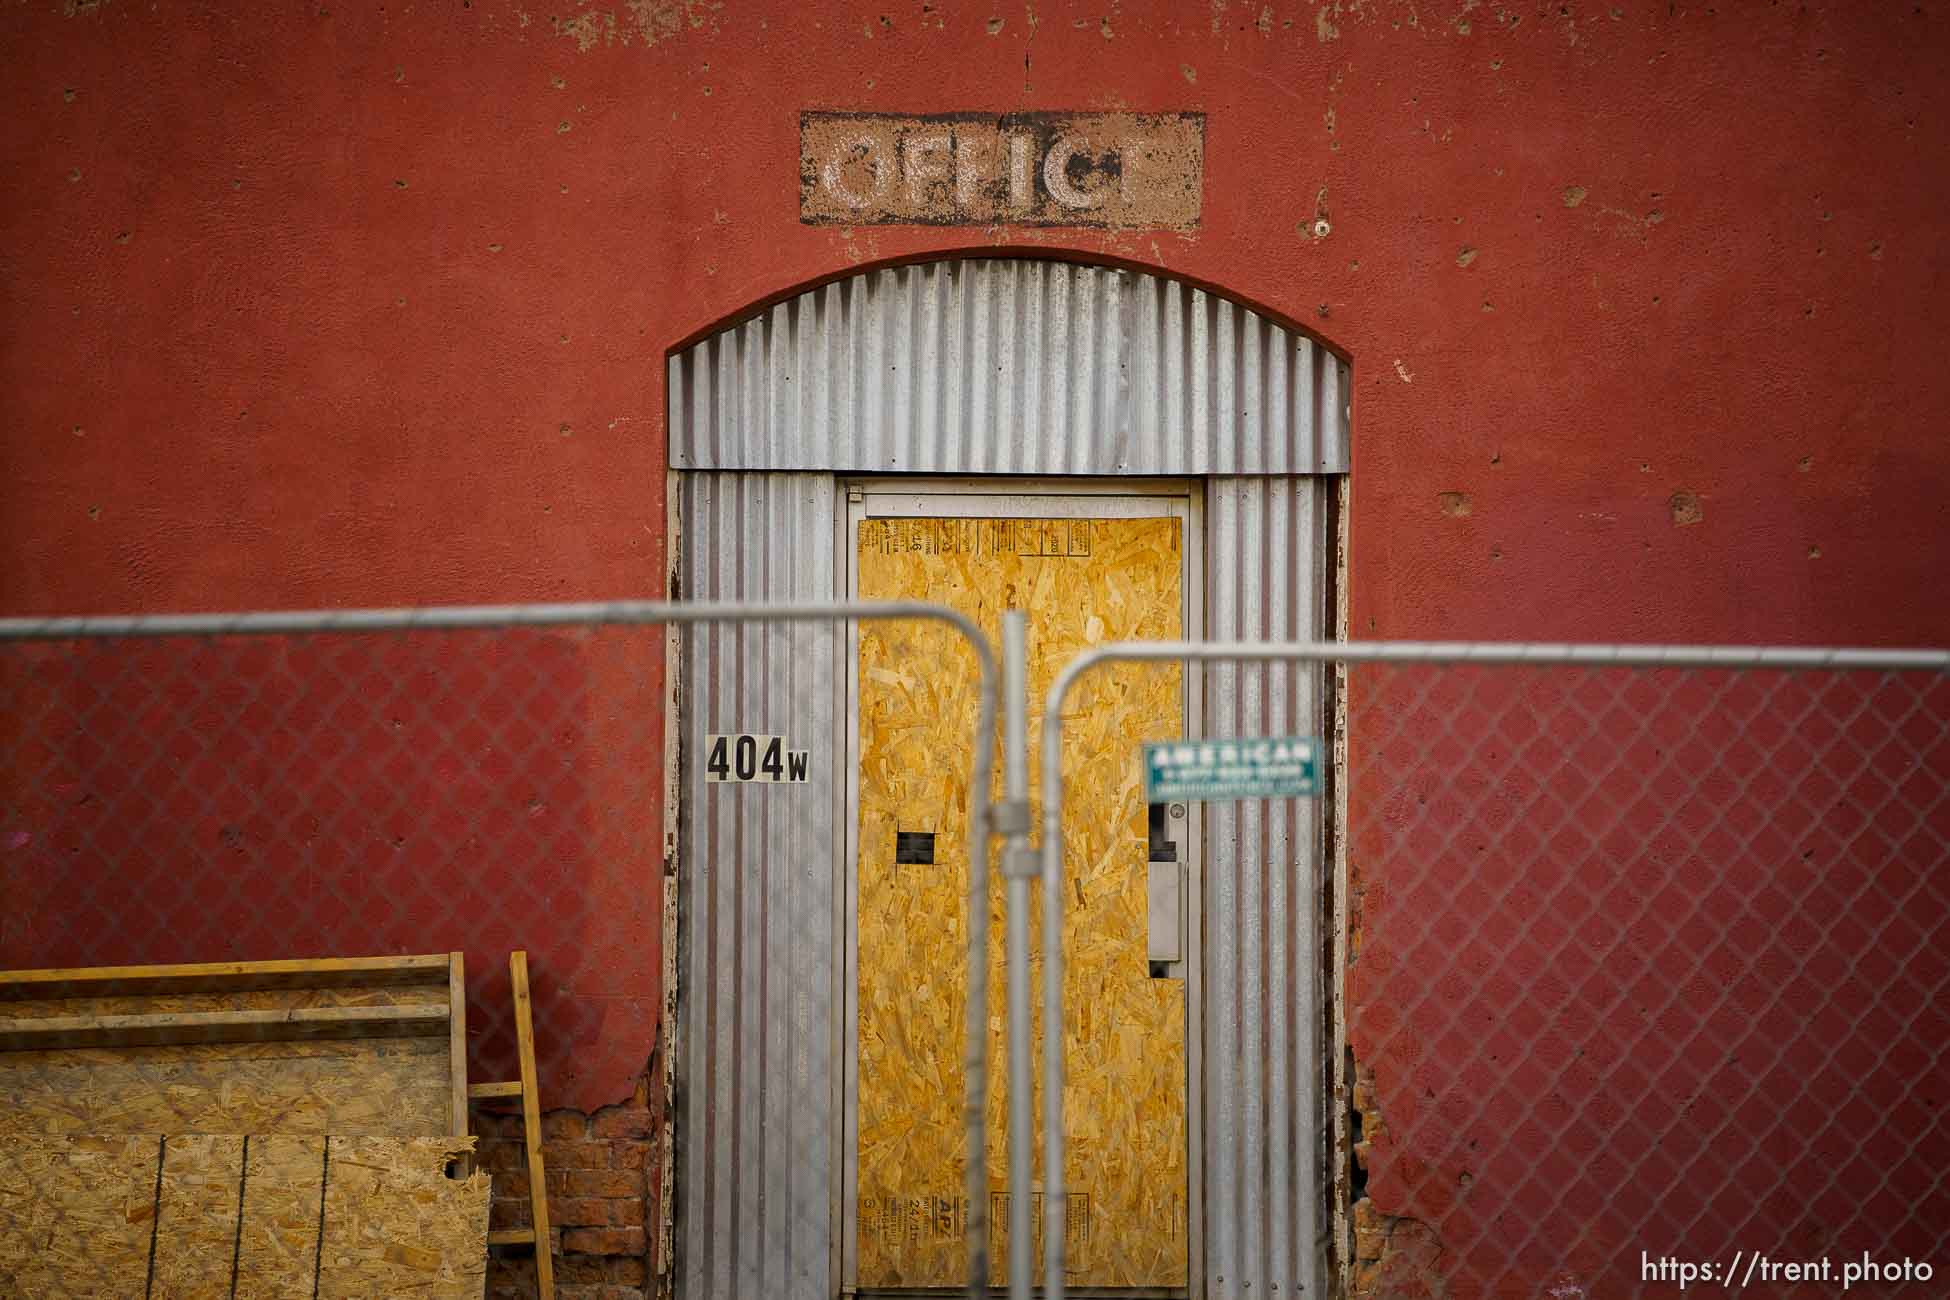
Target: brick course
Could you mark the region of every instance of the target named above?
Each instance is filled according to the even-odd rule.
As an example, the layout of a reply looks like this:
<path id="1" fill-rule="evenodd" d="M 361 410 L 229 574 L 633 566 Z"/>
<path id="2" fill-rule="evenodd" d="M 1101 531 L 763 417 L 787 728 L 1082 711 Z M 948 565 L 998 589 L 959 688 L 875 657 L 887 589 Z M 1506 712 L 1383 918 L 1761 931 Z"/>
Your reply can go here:
<path id="1" fill-rule="evenodd" d="M 629 1102 L 585 1114 L 571 1110 L 549 1111 L 541 1117 L 558 1300 L 646 1300 L 652 1289 L 648 1234 L 653 1218 L 654 1137 L 660 1120 L 650 1103 L 650 1080 L 641 1077 Z M 493 1177 L 490 1227 L 527 1227 L 531 1221 L 524 1137 L 519 1112 L 476 1107 L 473 1124 L 479 1140 L 478 1164 Z M 487 1300 L 531 1300 L 537 1294 L 533 1253 L 523 1246 L 493 1249 L 488 1272 Z"/>

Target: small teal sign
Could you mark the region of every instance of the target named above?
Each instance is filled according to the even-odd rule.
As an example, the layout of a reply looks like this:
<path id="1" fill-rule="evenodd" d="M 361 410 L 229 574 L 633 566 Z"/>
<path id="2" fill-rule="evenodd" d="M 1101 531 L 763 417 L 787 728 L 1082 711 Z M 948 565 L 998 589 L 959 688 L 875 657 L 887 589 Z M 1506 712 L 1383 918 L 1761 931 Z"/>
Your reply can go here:
<path id="1" fill-rule="evenodd" d="M 1150 803 L 1304 797 L 1318 796 L 1320 740 L 1307 737 L 1258 738 L 1171 742 L 1143 745 L 1146 801 Z"/>

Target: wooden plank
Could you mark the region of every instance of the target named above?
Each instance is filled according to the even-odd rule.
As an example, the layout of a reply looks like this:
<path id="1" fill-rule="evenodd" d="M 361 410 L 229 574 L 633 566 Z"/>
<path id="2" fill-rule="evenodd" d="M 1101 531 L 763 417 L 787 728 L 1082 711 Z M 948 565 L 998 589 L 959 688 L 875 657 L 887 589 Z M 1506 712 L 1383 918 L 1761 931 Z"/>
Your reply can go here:
<path id="1" fill-rule="evenodd" d="M 527 1244 L 532 1244 L 537 1240 L 534 1228 L 516 1228 L 491 1231 L 488 1235 L 488 1244 L 492 1246 Z"/>
<path id="2" fill-rule="evenodd" d="M 176 992 L 207 992 L 299 987 L 434 985 L 447 981 L 450 954 L 172 965 L 69 968 L 0 971 L 0 1000 L 103 996 L 135 996 Z"/>
<path id="3" fill-rule="evenodd" d="M 536 1086 L 537 1079 L 532 1020 L 532 1006 L 525 949 L 510 953 L 511 984 L 513 989 L 527 1162 L 531 1192 L 531 1217 L 536 1256 L 540 1300 L 554 1300 L 552 1249 L 548 1211 L 540 1108 Z"/>
<path id="4" fill-rule="evenodd" d="M 468 1096 L 473 1099 L 487 1099 L 517 1097 L 523 1094 L 523 1084 L 518 1080 L 513 1081 L 480 1083 L 469 1085 Z"/>
<path id="5" fill-rule="evenodd" d="M 156 1240 L 147 1293 L 148 1300 L 201 1300 L 229 1295 L 234 1261 L 241 1235 L 240 1212 L 245 1191 L 244 1163 L 250 1137 L 242 1135 L 171 1135 L 163 1157 L 156 1202 Z"/>
<path id="6" fill-rule="evenodd" d="M 449 1061 L 452 1096 L 452 1135 L 466 1137 L 469 1128 L 467 1068 L 465 968 L 463 952 L 451 952 L 449 956 Z"/>
<path id="7" fill-rule="evenodd" d="M 315 1294 L 322 1198 L 328 1169 L 324 1156 L 325 1138 L 264 1134 L 250 1135 L 242 1195 L 243 1219 L 235 1250 L 237 1262 L 234 1300 L 308 1300 Z"/>
<path id="8" fill-rule="evenodd" d="M 482 1173 L 461 1181 L 445 1177 L 444 1168 L 472 1148 L 471 1138 L 329 1138 L 301 1138 L 261 1135 L 151 1135 L 0 1138 L 0 1296 L 100 1298 L 104 1300 L 359 1300 L 409 1296 L 417 1300 L 480 1300 L 485 1284 L 489 1181 Z"/>
<path id="9" fill-rule="evenodd" d="M 317 1300 L 372 1300 L 376 1297 L 412 1297 L 416 1300 L 479 1300 L 485 1290 L 490 1181 L 484 1172 L 459 1181 L 446 1177 L 447 1166 L 471 1152 L 472 1138 L 373 1139 L 332 1137 L 329 1142 Z"/>
<path id="10" fill-rule="evenodd" d="M 74 1016 L 0 1019 L 0 1051 L 42 1050 L 365 1037 L 403 1037 L 439 1034 L 447 1030 L 451 1013 L 447 1005 L 426 1004 L 417 1006 L 342 1006 L 260 1010 L 237 1010 L 98 1016 Z"/>
<path id="11" fill-rule="evenodd" d="M 145 1297 L 148 1292 L 148 1261 L 159 1189 L 159 1136 L 150 1135 L 65 1137 L 29 1136 L 0 1139 L 0 1294 L 16 1297 L 98 1296 L 103 1297 Z"/>
<path id="12" fill-rule="evenodd" d="M 0 1142 L 10 1135 L 45 1134 L 162 1133 L 422 1136 L 439 1132 L 449 1121 L 445 1039 L 422 1037 L 247 1043 L 0 1053 Z"/>

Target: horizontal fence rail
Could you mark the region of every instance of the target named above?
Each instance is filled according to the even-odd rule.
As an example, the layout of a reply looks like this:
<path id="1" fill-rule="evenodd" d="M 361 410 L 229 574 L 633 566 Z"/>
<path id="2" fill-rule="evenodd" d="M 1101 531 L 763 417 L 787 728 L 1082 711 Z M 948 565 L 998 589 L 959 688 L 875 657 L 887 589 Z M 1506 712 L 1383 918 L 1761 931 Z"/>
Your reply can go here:
<path id="1" fill-rule="evenodd" d="M 1255 1115 L 1238 1141 L 1328 1143 L 1320 1123 L 1355 1125 L 1355 1235 L 1346 1275 L 1356 1295 L 1661 1294 L 1680 1274 L 1762 1249 L 1779 1258 L 1950 1263 L 1950 1128 L 1943 1117 L 1950 1057 L 1950 652 L 1915 650 L 1444 643 L 1168 643 L 1100 645 L 1071 663 L 1048 688 L 1042 742 L 1043 1025 L 1076 1013 L 1063 962 L 1063 728 L 1090 670 L 1110 662 L 1207 665 L 1210 688 L 1261 701 L 1267 673 L 1346 671 L 1346 955 L 1351 1115 Z M 992 753 L 1003 673 L 972 621 L 924 604 L 735 605 L 618 603 L 0 620 L 0 968 L 287 956 L 294 934 L 321 953 L 481 946 L 472 981 L 477 1073 L 507 1075 L 515 1049 L 493 951 L 517 947 L 527 917 L 550 914 L 573 941 L 540 958 L 544 1072 L 570 1100 L 598 1095 L 642 1059 L 570 1060 L 574 1041 L 638 1041 L 613 1027 L 630 1013 L 646 1042 L 655 1014 L 565 990 L 639 978 L 644 882 L 659 876 L 663 694 L 645 670 L 664 653 L 640 629 L 676 623 L 734 637 L 733 625 L 922 618 L 949 623 L 972 646 L 983 687 L 969 771 L 969 946 L 964 1058 L 969 1295 L 989 1294 L 988 949 Z M 1209 1298 L 1265 1293 L 1252 1279 L 1305 1277 L 1316 1225 L 1302 1222 L 1267 1246 L 1295 1260 L 1248 1259 L 1221 1206 L 1319 1203 L 1254 1185 L 1250 1151 L 1218 1150 L 1191 1177 L 1241 1180 L 1207 1192 L 1206 1257 L 1191 1263 Z M 1012 1290 L 1027 1288 L 1029 1251 L 1041 1251 L 1046 1295 L 1062 1296 L 1068 1274 L 1063 1032 L 1043 1040 L 1043 1225 L 1029 1230 L 1025 1188 L 1009 1199 Z M 170 1025 L 348 1018 L 271 999 L 251 1006 L 171 1006 Z M 1011 1183 L 1028 1181 L 1026 1071 L 1010 1073 Z M 1269 971 L 1265 936 L 1213 934 L 1204 959 Z M 439 1044 L 441 1016 L 409 999 L 350 1017 L 419 1026 L 417 1042 Z M 1205 1054 L 1249 1099 L 1274 1047 Z M 123 1171 L 162 1187 L 178 1162 L 212 1156 L 161 1147 Z M 1016 750 L 1004 803 L 1022 870 L 1025 761 Z M 0 1167 L 0 1216 L 33 1199 L 32 1168 Z M 1026 1003 L 1009 1007 L 1012 1061 L 1027 1061 Z M 13 1026 L 21 1045 L 71 1032 L 50 1005 L 50 1026 Z M 754 1112 L 722 1127 L 757 1142 L 771 1115 Z M 1026 932 L 1008 946 L 1011 979 L 1027 973 Z M 1285 896 L 1311 907 L 1325 882 L 1293 881 Z M 832 1224 L 770 1224 L 767 1244 Z M 762 1049 L 773 1026 L 728 1029 Z M 172 1077 L 136 1071 L 161 1097 Z M 1028 926 L 1013 883 L 1009 923 Z"/>
<path id="2" fill-rule="evenodd" d="M 968 779 L 969 949 L 963 1052 L 968 1293 L 988 1293 L 988 824 L 999 677 L 990 644 L 968 617 L 922 602 L 759 603 L 601 603 L 0 620 L 0 969 L 249 959 L 470 948 L 473 1077 L 506 1078 L 515 1072 L 506 951 L 534 950 L 545 1100 L 589 1110 L 629 1092 L 658 1030 L 643 937 L 660 929 L 661 880 L 665 694 L 656 681 L 666 646 L 642 629 L 680 624 L 712 637 L 770 636 L 759 624 L 828 626 L 925 620 L 946 625 L 969 644 L 980 680 Z M 177 1176 L 230 1186 L 233 1209 L 263 1185 L 262 1150 L 129 1149 L 127 1170 L 91 1146 L 78 1154 L 49 1133 L 92 1132 L 108 1113 L 147 1132 L 232 1132 L 172 1060 L 132 1055 L 80 1070 L 61 1053 L 33 1052 L 32 1105 L 1 1105 L 0 1274 L 35 1293 L 144 1294 L 139 1243 L 84 1252 L 88 1220 L 62 1220 L 91 1178 L 69 1178 L 88 1160 L 166 1189 Z M 330 989 L 202 997 L 133 1019 L 69 1000 L 0 1002 L 19 1042 L 0 1043 L 0 1071 L 11 1049 L 97 1046 L 64 1030 L 77 1008 L 96 1039 L 128 1020 L 166 1022 L 179 1037 L 207 1019 L 317 1038 L 310 1021 L 360 1018 L 361 1033 L 407 1024 L 428 1052 L 446 1050 L 447 1003 L 340 1009 Z M 338 1114 L 283 1113 L 276 1122 L 380 1134 L 436 1115 L 417 1075 L 391 1088 L 377 1077 Z M 752 1025 L 737 1030 L 755 1072 L 768 1047 L 820 1079 L 840 1068 L 832 1043 Z M 190 1265 L 165 1243 L 150 1271 L 229 1269 L 230 1285 L 252 1278 L 255 1221 L 240 1219 L 220 1261 Z M 834 1141 L 804 1125 L 768 1126 L 757 1112 L 721 1120 L 748 1154 L 764 1143 Z M 795 926 L 792 903 L 831 909 L 790 886 L 790 864 L 771 864 L 772 926 Z M 783 1222 L 775 1204 L 762 1248 L 829 1231 L 829 1221 Z M 128 1097 L 70 1104 L 55 1085 L 98 1087 L 99 1066 Z M 737 728 L 704 716 L 684 719 L 689 764 L 707 764 L 701 732 Z M 57 1223 L 79 1225 L 72 1241 L 34 1264 L 7 1244 L 65 1242 Z M 645 1178 L 638 1163 L 577 1181 L 620 1185 Z M 839 684 L 832 655 L 819 656 L 826 678 L 799 688 L 832 693 Z M 385 1049 L 376 1068 L 395 1071 L 420 1048 Z"/>
<path id="3" fill-rule="evenodd" d="M 1929 650 L 1457 643 L 1156 643 L 1103 644 L 1073 659 L 1047 689 L 1041 778 L 1045 1025 L 1065 1023 L 1062 726 L 1074 692 L 1094 667 L 1117 662 L 1238 666 L 1238 672 L 1344 665 L 1347 679 L 1347 849 L 1356 897 L 1346 963 L 1358 1146 L 1356 1240 L 1348 1279 L 1354 1295 L 1647 1294 L 1703 1272 L 1767 1245 L 1777 1261 L 1826 1252 L 1837 1294 L 1848 1249 L 1872 1263 L 1950 1262 L 1950 1191 L 1943 1178 L 1950 1134 L 1940 1109 L 1950 1058 L 1950 652 Z M 1064 1033 L 1044 1037 L 1044 1296 L 1066 1290 Z M 1709 1176 L 1646 1149 L 1674 1143 L 1731 1149 Z M 1240 1269 L 1208 1243 L 1206 1295 L 1243 1295 Z M 1822 896 L 1807 862 L 1825 853 L 1849 885 Z M 1739 949 L 1716 941 L 1708 917 L 1739 923 Z M 1633 1055 L 1680 1058 L 1693 1073 L 1636 1065 Z M 1206 961 L 1225 960 L 1234 936 L 1208 935 Z M 1877 1163 L 1834 1164 L 1865 1139 Z M 1786 1294 L 1779 1269 L 1751 1293 Z M 1878 1119 L 1872 1104 L 1897 1106 L 1902 1122 Z M 1847 930 L 1830 906 L 1860 913 Z M 1688 911 L 1664 924 L 1661 903 Z"/>

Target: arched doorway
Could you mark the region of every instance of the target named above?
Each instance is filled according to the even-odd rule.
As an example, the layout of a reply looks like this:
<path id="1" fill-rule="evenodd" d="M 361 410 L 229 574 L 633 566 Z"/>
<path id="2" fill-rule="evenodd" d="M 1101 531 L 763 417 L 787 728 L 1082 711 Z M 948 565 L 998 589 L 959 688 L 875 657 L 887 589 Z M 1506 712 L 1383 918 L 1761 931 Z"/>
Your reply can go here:
<path id="1" fill-rule="evenodd" d="M 1084 641 L 1126 635 L 1313 638 L 1327 634 L 1332 477 L 1347 470 L 1347 364 L 1298 333 L 1206 291 L 1140 272 L 1058 262 L 982 259 L 884 269 L 818 287 L 671 356 L 670 437 L 677 583 L 687 599 L 813 599 L 923 594 L 985 617 L 1005 603 L 1025 603 L 1051 662 Z M 960 1252 L 959 1072 L 957 863 L 927 851 L 955 840 L 950 775 L 915 765 L 950 712 L 945 651 L 915 637 L 797 630 L 696 633 L 679 670 L 684 763 L 679 841 L 677 1284 L 684 1297 L 824 1296 L 953 1285 Z M 1308 812 L 1216 805 L 1155 836 L 1133 790 L 1106 777 L 1102 826 L 1072 920 L 1079 986 L 1070 1013 L 1073 1280 L 1078 1294 L 1267 1295 L 1320 1286 L 1324 1211 L 1319 825 Z M 1240 669 L 1179 678 L 1096 742 L 1107 755 L 1158 733 L 1258 734 L 1320 730 L 1322 682 Z M 775 735 L 810 751 L 807 781 L 766 787 L 709 782 L 695 741 L 707 732 Z M 1145 911 L 1159 838 L 1180 845 L 1176 921 Z M 999 1132 L 989 1162 L 1001 1195 Z"/>

